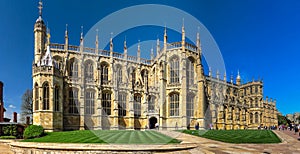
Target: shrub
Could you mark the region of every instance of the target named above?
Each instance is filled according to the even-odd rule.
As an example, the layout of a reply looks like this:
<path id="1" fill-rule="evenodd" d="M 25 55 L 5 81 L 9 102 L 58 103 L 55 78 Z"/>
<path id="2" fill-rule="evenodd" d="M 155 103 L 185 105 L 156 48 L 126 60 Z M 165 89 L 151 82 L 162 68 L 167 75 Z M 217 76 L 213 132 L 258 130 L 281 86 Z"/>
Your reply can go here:
<path id="1" fill-rule="evenodd" d="M 16 139 L 16 137 L 14 136 L 0 136 L 0 139 Z"/>
<path id="2" fill-rule="evenodd" d="M 16 125 L 8 125 L 4 127 L 3 128 L 3 133 L 8 136 L 16 136 L 17 134 L 17 129 Z"/>
<path id="3" fill-rule="evenodd" d="M 44 135 L 44 130 L 42 126 L 35 125 L 31 125 L 27 127 L 24 132 L 24 138 L 27 139 L 40 137 Z"/>

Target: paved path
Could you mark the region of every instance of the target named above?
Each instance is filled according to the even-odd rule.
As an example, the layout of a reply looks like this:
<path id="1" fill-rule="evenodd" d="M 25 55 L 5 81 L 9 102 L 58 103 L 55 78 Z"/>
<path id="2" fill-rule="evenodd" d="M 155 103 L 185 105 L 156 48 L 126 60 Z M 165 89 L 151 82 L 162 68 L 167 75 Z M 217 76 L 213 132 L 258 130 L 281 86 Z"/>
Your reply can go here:
<path id="1" fill-rule="evenodd" d="M 196 153 L 194 154 L 203 153 L 273 153 L 280 153 L 284 154 L 295 153 L 300 153 L 300 141 L 296 140 L 298 139 L 293 137 L 285 133 L 278 131 L 274 131 L 283 141 L 283 143 L 275 144 L 233 144 L 225 143 L 208 139 L 194 136 L 177 132 L 163 131 L 159 131 L 164 134 L 183 141 L 183 142 L 188 143 L 194 143 L 198 144 L 198 147 L 194 149 L 188 150 L 189 153 Z"/>
<path id="2" fill-rule="evenodd" d="M 13 152 L 11 151 L 9 146 L 9 142 L 8 142 L 4 140 L 0 140 L 0 153 L 3 154 L 13 154 Z"/>

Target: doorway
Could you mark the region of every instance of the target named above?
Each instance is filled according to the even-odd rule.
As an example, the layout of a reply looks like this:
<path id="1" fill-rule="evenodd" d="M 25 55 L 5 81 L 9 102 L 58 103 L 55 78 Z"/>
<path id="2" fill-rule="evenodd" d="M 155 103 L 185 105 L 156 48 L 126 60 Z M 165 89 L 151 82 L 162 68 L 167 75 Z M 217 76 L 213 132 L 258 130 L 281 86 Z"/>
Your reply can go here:
<path id="1" fill-rule="evenodd" d="M 151 117 L 149 120 L 149 128 L 151 129 L 155 129 L 155 125 L 157 122 L 157 118 L 155 117 Z"/>

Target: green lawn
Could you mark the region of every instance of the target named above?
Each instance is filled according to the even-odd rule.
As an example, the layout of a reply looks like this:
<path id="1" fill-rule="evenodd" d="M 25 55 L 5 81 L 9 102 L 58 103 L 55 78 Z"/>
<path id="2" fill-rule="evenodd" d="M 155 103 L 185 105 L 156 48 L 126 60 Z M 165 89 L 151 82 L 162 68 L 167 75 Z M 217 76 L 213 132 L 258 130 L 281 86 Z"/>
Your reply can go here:
<path id="1" fill-rule="evenodd" d="M 185 133 L 210 139 L 230 143 L 280 143 L 281 141 L 272 131 L 268 130 L 211 130 L 207 131 L 195 130 L 184 130 L 181 132 Z"/>
<path id="2" fill-rule="evenodd" d="M 47 133 L 47 135 L 39 138 L 23 140 L 23 142 L 38 142 L 61 143 L 100 143 L 107 144 L 105 143 L 114 144 L 161 144 L 180 143 L 180 141 L 164 135 L 155 131 L 137 131 L 115 130 L 98 130 L 94 131 L 84 130 L 82 131 L 75 131 L 55 132 Z"/>

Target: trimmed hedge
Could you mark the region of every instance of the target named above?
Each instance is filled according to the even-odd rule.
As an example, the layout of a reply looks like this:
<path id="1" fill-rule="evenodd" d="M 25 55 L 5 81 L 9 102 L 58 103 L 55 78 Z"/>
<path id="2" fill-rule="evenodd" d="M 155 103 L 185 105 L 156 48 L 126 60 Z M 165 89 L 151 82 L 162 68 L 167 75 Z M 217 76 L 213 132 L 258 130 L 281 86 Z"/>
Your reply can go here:
<path id="1" fill-rule="evenodd" d="M 42 126 L 35 125 L 31 125 L 27 127 L 24 132 L 24 138 L 27 139 L 35 138 L 40 137 L 44 135 L 44 130 Z"/>
<path id="2" fill-rule="evenodd" d="M 0 136 L 0 139 L 16 139 L 16 137 L 14 136 Z"/>

